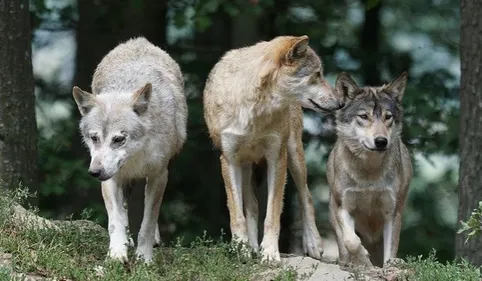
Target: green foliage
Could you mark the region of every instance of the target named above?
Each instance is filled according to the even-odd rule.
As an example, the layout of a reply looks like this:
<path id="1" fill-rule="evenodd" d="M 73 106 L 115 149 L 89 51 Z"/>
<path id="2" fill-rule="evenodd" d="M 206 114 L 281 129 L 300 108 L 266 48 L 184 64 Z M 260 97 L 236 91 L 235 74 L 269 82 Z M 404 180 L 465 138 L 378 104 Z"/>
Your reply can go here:
<path id="1" fill-rule="evenodd" d="M 461 227 L 457 232 L 457 234 L 461 234 L 468 231 L 467 236 L 465 243 L 467 243 L 467 242 L 470 238 L 475 237 L 480 235 L 482 228 L 482 202 L 481 200 L 478 204 L 478 208 L 474 209 L 471 214 L 469 218 L 466 222 L 462 221 L 459 223 L 461 223 Z"/>
<path id="2" fill-rule="evenodd" d="M 173 16 L 174 24 L 178 27 L 182 27 L 188 24 L 187 23 L 192 21 L 199 32 L 203 32 L 213 25 L 211 18 L 214 14 L 221 13 L 225 13 L 232 17 L 236 16 L 236 15 L 248 13 L 260 14 L 264 8 L 272 6 L 273 1 L 261 1 L 260 5 L 254 4 L 250 1 L 242 0 L 227 1 L 217 0 L 201 0 L 197 1 L 191 0 L 187 0 L 183 1 L 169 1 L 169 5 L 174 14 Z M 190 8 L 194 8 L 194 13 L 185 13 Z"/>
<path id="3" fill-rule="evenodd" d="M 451 75 L 445 71 L 438 71 L 431 73 L 426 73 L 416 79 L 409 81 L 408 89 L 404 97 L 405 114 L 404 129 L 404 139 L 411 149 L 422 153 L 426 156 L 433 153 L 441 153 L 449 155 L 457 153 L 458 141 L 458 131 L 459 107 L 457 94 L 459 89 L 458 85 L 456 86 L 447 86 L 446 83 L 453 79 Z M 434 93 L 438 93 L 434 97 Z"/>
<path id="4" fill-rule="evenodd" d="M 480 270 L 480 268 L 474 266 L 464 260 L 459 262 L 455 261 L 443 264 L 437 260 L 435 251 L 432 251 L 425 260 L 421 255 L 416 257 L 409 257 L 404 267 L 407 271 L 400 280 L 417 281 L 435 281 L 433 280 L 442 281 L 479 281 L 482 277 Z"/>
<path id="5" fill-rule="evenodd" d="M 67 188 L 84 188 L 95 187 L 99 185 L 97 180 L 87 174 L 86 165 L 83 159 L 76 158 L 73 154 L 72 140 L 70 136 L 75 135 L 80 138 L 80 135 L 77 134 L 78 128 L 78 123 L 68 119 L 55 122 L 51 129 L 55 131 L 54 136 L 47 138 L 41 137 L 39 143 L 40 159 L 39 159 L 41 174 L 43 175 L 40 196 L 61 195 L 65 193 Z"/>
<path id="6" fill-rule="evenodd" d="M 12 270 L 8 268 L 1 265 L 0 266 L 0 280 L 11 280 L 11 276 L 10 278 L 12 272 L 10 271 Z"/>

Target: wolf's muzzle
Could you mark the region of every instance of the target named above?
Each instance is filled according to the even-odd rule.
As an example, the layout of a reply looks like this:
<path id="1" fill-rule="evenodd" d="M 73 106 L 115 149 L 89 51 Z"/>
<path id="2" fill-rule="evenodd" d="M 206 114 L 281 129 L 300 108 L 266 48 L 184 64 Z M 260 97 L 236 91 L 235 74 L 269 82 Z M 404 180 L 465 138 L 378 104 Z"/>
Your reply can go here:
<path id="1" fill-rule="evenodd" d="M 375 138 L 374 142 L 377 149 L 384 149 L 386 148 L 388 144 L 388 140 L 384 137 L 378 137 L 376 138 Z"/>

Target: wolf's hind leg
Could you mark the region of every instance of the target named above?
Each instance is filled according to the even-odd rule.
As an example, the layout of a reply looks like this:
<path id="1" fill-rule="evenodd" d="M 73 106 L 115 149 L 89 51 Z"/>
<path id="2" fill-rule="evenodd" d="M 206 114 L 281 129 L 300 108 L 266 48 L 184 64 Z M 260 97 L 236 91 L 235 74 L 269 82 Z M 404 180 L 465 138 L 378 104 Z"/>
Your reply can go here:
<path id="1" fill-rule="evenodd" d="M 252 249 L 257 252 L 259 247 L 258 236 L 258 221 L 259 213 L 258 202 L 255 194 L 253 188 L 252 173 L 253 167 L 249 164 L 247 165 L 243 165 L 242 171 L 243 195 L 244 207 L 246 219 L 249 244 Z"/>
<path id="2" fill-rule="evenodd" d="M 296 139 L 296 135 L 292 131 L 288 144 L 288 167 L 297 188 L 299 206 L 301 214 L 303 230 L 303 252 L 309 256 L 316 259 L 321 259 L 324 250 L 323 249 L 322 240 L 316 225 L 315 218 L 315 213 L 312 198 L 306 182 L 307 182 L 306 166 L 301 139 Z"/>
<path id="3" fill-rule="evenodd" d="M 148 176 L 145 189 L 144 210 L 143 218 L 138 236 L 138 244 L 136 252 L 136 256 L 145 260 L 146 263 L 151 262 L 153 257 L 153 246 L 155 242 L 156 228 L 163 196 L 166 188 L 168 177 L 168 171 L 166 167 L 165 169 L 157 173 Z"/>
<path id="4" fill-rule="evenodd" d="M 109 180 L 102 182 L 102 194 L 107 212 L 108 216 L 108 227 L 110 242 L 108 255 L 110 258 L 118 260 L 125 263 L 128 261 L 127 252 L 127 248 L 129 244 L 126 231 L 128 227 L 127 203 L 121 183 L 113 179 L 109 179 Z"/>

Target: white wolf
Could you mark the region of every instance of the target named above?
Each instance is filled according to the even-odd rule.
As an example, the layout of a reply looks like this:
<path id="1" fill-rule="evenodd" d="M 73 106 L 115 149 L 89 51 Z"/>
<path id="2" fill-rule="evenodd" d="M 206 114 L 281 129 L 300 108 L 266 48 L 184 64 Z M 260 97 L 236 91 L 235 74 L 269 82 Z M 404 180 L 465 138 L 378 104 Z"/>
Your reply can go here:
<path id="1" fill-rule="evenodd" d="M 184 91 L 184 81 L 178 64 L 165 52 L 140 36 L 120 44 L 106 55 L 95 70 L 92 85 L 92 94 L 77 87 L 73 87 L 73 95 L 82 116 L 80 128 L 84 143 L 88 146 L 92 158 L 88 173 L 102 181 L 102 193 L 107 211 L 110 242 L 108 257 L 126 262 L 128 241 L 126 230 L 128 223 L 127 209 L 123 188 L 130 179 L 146 178 L 144 215 L 138 236 L 137 257 L 142 258 L 147 262 L 152 261 L 154 243 L 160 241 L 157 223 L 161 203 L 168 178 L 168 163 L 181 149 L 186 139 L 187 107 Z"/>

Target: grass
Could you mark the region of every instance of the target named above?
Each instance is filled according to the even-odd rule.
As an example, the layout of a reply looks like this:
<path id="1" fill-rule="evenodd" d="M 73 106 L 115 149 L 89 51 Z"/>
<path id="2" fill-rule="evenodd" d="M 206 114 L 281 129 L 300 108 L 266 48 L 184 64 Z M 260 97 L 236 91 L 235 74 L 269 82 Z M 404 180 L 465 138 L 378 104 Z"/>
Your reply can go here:
<path id="1" fill-rule="evenodd" d="M 432 251 L 428 257 L 424 259 L 422 256 L 407 258 L 407 263 L 402 267 L 408 271 L 404 275 L 405 279 L 401 280 L 428 281 L 478 281 L 482 280 L 482 276 L 479 268 L 470 264 L 464 260 L 457 261 L 453 261 L 449 263 L 442 263 L 438 261 L 435 256 L 435 251 Z"/>
<path id="2" fill-rule="evenodd" d="M 3 267 L 0 255 L 0 280 L 24 280 L 12 275 L 12 270 L 16 273 L 28 273 L 61 280 L 132 280 L 207 281 L 213 280 L 228 281 L 255 280 L 292 281 L 298 279 L 293 268 L 282 268 L 260 262 L 259 257 L 247 258 L 240 254 L 233 245 L 222 240 L 223 236 L 216 240 L 204 236 L 196 239 L 188 247 L 184 247 L 180 239 L 172 245 L 155 249 L 154 263 L 148 266 L 133 259 L 126 265 L 107 259 L 108 236 L 106 231 L 97 229 L 87 229 L 82 225 L 67 221 L 60 224 L 60 230 L 19 228 L 19 223 L 12 220 L 11 208 L 13 202 L 20 202 L 28 197 L 27 193 L 19 189 L 15 193 L 0 196 L 0 253 L 9 253 L 12 257 L 11 266 Z M 402 277 L 396 280 L 423 281 L 477 281 L 482 280 L 480 269 L 462 260 L 444 264 L 436 260 L 434 251 L 427 258 L 417 257 L 410 257 L 400 267 L 405 270 Z M 362 275 L 356 275 L 354 280 L 365 280 Z M 265 273 L 269 273 L 269 279 L 260 276 Z M 133 258 L 133 248 L 128 252 Z"/>
<path id="3" fill-rule="evenodd" d="M 422 256 L 414 257 L 408 257 L 406 261 L 398 264 L 396 268 L 390 267 L 376 270 L 375 272 L 370 272 L 370 270 L 356 269 L 352 272 L 351 276 L 354 281 L 392 280 L 397 281 L 478 281 L 482 280 L 482 276 L 479 268 L 470 264 L 463 260 L 457 261 L 453 261 L 449 263 L 441 263 L 436 259 L 435 250 L 432 250 L 428 257 L 424 258 Z"/>
<path id="4" fill-rule="evenodd" d="M 270 280 L 285 281 L 297 280 L 294 269 L 280 269 L 275 266 L 260 262 L 259 257 L 247 258 L 241 255 L 234 249 L 233 245 L 223 241 L 222 237 L 217 240 L 210 239 L 205 236 L 194 241 L 187 247 L 181 246 L 181 239 L 169 247 L 156 248 L 154 262 L 149 266 L 141 262 L 132 261 L 125 265 L 118 262 L 105 259 L 108 248 L 108 236 L 106 231 L 86 231 L 75 224 L 67 222 L 63 223 L 59 230 L 49 229 L 19 229 L 11 218 L 12 196 L 0 197 L 0 252 L 10 253 L 12 257 L 12 269 L 18 273 L 31 273 L 60 280 L 143 280 L 167 280 L 171 281 L 182 280 L 223 280 L 261 280 L 260 274 L 271 271 Z M 11 269 L 0 265 L 0 280 L 12 280 Z M 16 194 L 12 197 L 17 201 L 26 197 L 24 193 Z M 128 252 L 133 257 L 133 249 Z"/>

